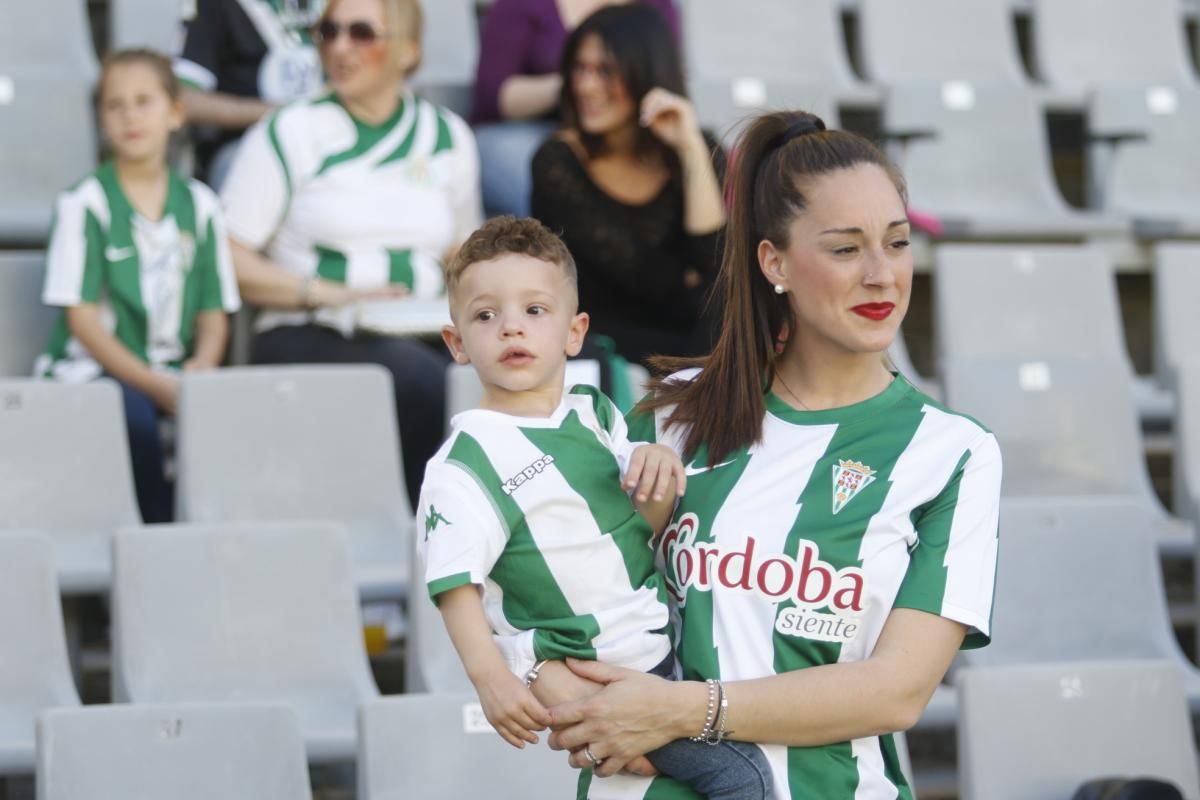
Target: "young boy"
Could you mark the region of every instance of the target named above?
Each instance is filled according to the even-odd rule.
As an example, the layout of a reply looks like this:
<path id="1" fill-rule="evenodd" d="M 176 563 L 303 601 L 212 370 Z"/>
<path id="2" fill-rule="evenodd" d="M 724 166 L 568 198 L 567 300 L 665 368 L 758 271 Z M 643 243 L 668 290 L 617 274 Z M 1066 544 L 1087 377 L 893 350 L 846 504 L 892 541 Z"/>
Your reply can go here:
<path id="1" fill-rule="evenodd" d="M 597 390 L 580 386 L 563 393 L 566 358 L 579 353 L 588 324 L 587 314 L 579 313 L 574 261 L 562 241 L 535 220 L 500 216 L 473 233 L 445 270 L 452 321 L 442 335 L 456 362 L 473 364 L 485 389 L 481 408 L 455 416 L 450 437 L 428 465 L 417 511 L 426 581 L 490 722 L 504 739 L 520 749 L 550 723 L 545 706 L 596 691 L 595 685 L 552 663 L 569 657 L 594 660 L 669 677 L 674 671 L 665 588 L 654 566 L 650 538 L 665 527 L 686 479 L 680 459 L 667 447 L 629 443 L 624 421 L 612 402 Z M 771 772 L 761 749 L 725 740 L 716 747 L 681 739 L 647 755 L 652 764 L 711 798 L 770 798 Z M 594 767 L 603 759 L 588 752 Z"/>

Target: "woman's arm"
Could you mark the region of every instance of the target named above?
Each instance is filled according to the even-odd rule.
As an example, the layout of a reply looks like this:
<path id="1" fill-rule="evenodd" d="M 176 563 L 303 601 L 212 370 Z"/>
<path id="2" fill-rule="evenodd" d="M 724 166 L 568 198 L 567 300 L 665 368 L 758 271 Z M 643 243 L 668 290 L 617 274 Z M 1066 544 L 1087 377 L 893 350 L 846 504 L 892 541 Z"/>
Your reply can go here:
<path id="1" fill-rule="evenodd" d="M 642 122 L 661 140 L 675 151 L 680 160 L 683 172 L 685 214 L 684 227 L 686 233 L 693 236 L 715 233 L 725 224 L 724 207 L 719 180 L 714 169 L 711 149 L 699 127 L 692 104 L 687 99 L 657 87 L 648 93 L 643 100 L 640 114 Z"/>
<path id="2" fill-rule="evenodd" d="M 546 116 L 558 105 L 562 87 L 561 75 L 555 73 L 540 75 L 512 75 L 504 80 L 499 87 L 498 100 L 498 109 L 501 116 L 506 119 L 515 120 L 540 118 Z"/>
<path id="3" fill-rule="evenodd" d="M 171 414 L 175 413 L 177 399 L 178 379 L 170 373 L 155 370 L 136 356 L 110 332 L 103 326 L 98 305 L 91 303 L 83 303 L 66 309 L 66 319 L 71 333 L 108 374 L 120 381 L 148 395 L 160 409 Z"/>
<path id="4" fill-rule="evenodd" d="M 522 75 L 533 39 L 534 29 L 529 10 L 518 0 L 496 0 L 487 14 L 481 34 L 472 119 L 478 122 L 486 122 L 506 118 L 523 118 L 537 116 L 531 109 L 549 93 L 548 87 L 519 81 L 506 89 L 517 94 L 504 99 L 506 84 L 515 77 L 524 79 L 545 77 Z M 557 101 L 556 95 L 551 104 L 542 113 L 549 110 Z"/>
<path id="5" fill-rule="evenodd" d="M 271 308 L 298 309 L 345 305 L 361 295 L 340 284 L 316 278 L 310 280 L 285 270 L 257 251 L 231 238 L 231 249 L 240 292 L 243 299 L 253 304 Z M 386 293 L 395 296 L 394 290 Z"/>
<path id="6" fill-rule="evenodd" d="M 190 124 L 205 125 L 226 129 L 241 130 L 249 127 L 273 110 L 274 106 L 256 98 L 239 96 L 220 92 L 188 88 L 181 92 L 186 116 Z"/>
<path id="7" fill-rule="evenodd" d="M 864 661 L 823 665 L 753 680 L 724 683 L 728 704 L 726 728 L 739 740 L 797 746 L 816 746 L 907 729 L 915 723 L 956 654 L 967 629 L 959 623 L 921 611 L 897 609 L 890 614 L 872 655 Z M 582 676 L 608 685 L 603 691 L 587 699 L 553 707 L 551 747 L 572 750 L 589 744 L 595 757 L 607 759 L 596 775 L 614 775 L 629 759 L 677 738 L 699 734 L 705 723 L 708 693 L 705 684 L 695 681 L 671 682 L 590 662 L 569 661 L 569 667 Z M 577 767 L 589 766 L 583 754 L 572 754 L 571 763 Z"/>
<path id="8" fill-rule="evenodd" d="M 184 365 L 185 371 L 211 369 L 220 366 L 225 354 L 229 327 L 227 314 L 222 310 L 206 310 L 198 313 L 196 319 L 195 348 L 192 356 Z"/>

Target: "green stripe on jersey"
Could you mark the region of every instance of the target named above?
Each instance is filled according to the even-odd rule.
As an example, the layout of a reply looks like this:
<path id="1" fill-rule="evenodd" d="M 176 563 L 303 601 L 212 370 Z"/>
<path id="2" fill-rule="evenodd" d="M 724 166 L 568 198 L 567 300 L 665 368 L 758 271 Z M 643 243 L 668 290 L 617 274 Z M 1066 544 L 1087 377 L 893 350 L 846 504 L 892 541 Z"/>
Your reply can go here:
<path id="1" fill-rule="evenodd" d="M 453 149 L 453 138 L 448 120 L 439 108 L 437 111 L 437 139 L 431 155 L 435 155 L 440 152 L 451 150 Z"/>
<path id="2" fill-rule="evenodd" d="M 289 199 L 292 193 L 292 179 L 287 159 L 283 150 L 278 129 L 279 111 L 272 114 L 268 122 L 267 129 L 268 137 L 283 173 L 286 191 Z"/>
<path id="3" fill-rule="evenodd" d="M 388 250 L 389 268 L 389 283 L 403 285 L 412 290 L 414 283 L 414 274 L 411 249 L 403 250 Z"/>
<path id="4" fill-rule="evenodd" d="M 135 212 L 119 185 L 112 162 L 108 162 L 97 169 L 96 176 L 103 190 L 110 209 L 110 224 L 106 243 L 112 252 L 126 255 L 115 261 L 105 258 L 107 269 L 106 286 L 116 323 L 113 333 L 119 340 L 144 362 L 149 362 L 147 347 L 147 316 L 141 290 L 141 265 L 133 235 L 132 222 Z"/>
<path id="5" fill-rule="evenodd" d="M 337 165 L 360 157 L 365 154 L 381 141 L 386 135 L 390 133 L 401 118 L 405 109 L 404 101 L 400 100 L 395 111 L 386 121 L 374 125 L 366 123 L 353 116 L 347 110 L 347 115 L 354 124 L 356 132 L 356 141 L 351 147 L 344 151 L 328 156 L 318 169 L 316 174 L 320 175 Z"/>
<path id="6" fill-rule="evenodd" d="M 616 420 L 619 413 L 612 401 L 596 387 L 584 385 L 571 386 L 569 393 L 574 395 L 587 396 L 591 398 L 594 412 L 598 421 L 605 431 L 612 434 Z M 630 441 L 653 441 L 645 439 L 630 437 Z"/>
<path id="7" fill-rule="evenodd" d="M 419 119 L 422 108 L 420 99 L 414 99 L 414 102 L 419 104 L 415 106 L 412 124 L 407 134 L 398 147 L 381 160 L 377 166 L 383 166 L 390 163 L 403 160 L 407 158 L 411 151 L 419 128 Z"/>
<path id="8" fill-rule="evenodd" d="M 501 490 L 504 481 L 496 471 L 479 442 L 468 434 L 459 432 L 446 458 L 447 463 L 455 463 L 474 479 L 491 502 L 507 529 L 508 543 L 489 575 L 504 590 L 502 603 L 504 615 L 516 627 L 523 630 L 534 629 L 534 650 L 538 659 L 561 659 L 569 656 L 596 661 L 596 652 L 592 643 L 601 630 L 593 615 L 576 615 L 556 581 L 527 524 L 524 513 L 515 500 Z"/>
<path id="9" fill-rule="evenodd" d="M 336 250 L 319 245 L 314 245 L 318 256 L 317 274 L 320 278 L 334 282 L 344 284 L 346 280 L 348 259 L 346 255 Z"/>

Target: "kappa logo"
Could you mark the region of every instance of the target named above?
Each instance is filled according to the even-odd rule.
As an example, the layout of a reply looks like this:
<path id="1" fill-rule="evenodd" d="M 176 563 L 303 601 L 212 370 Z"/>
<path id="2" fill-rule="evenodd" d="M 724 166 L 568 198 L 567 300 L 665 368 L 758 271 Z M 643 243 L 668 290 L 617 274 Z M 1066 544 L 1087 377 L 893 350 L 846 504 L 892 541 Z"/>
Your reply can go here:
<path id="1" fill-rule="evenodd" d="M 510 496 L 522 485 L 540 474 L 555 461 L 552 455 L 546 454 L 539 458 L 512 477 L 502 483 L 501 488 L 506 495 Z"/>
<path id="2" fill-rule="evenodd" d="M 875 470 L 860 462 L 851 460 L 839 459 L 838 464 L 833 466 L 833 492 L 832 513 L 836 515 L 863 489 L 875 481 Z"/>
<path id="3" fill-rule="evenodd" d="M 445 523 L 447 526 L 453 524 L 431 504 L 428 510 L 424 521 L 425 529 L 425 540 L 428 541 L 430 534 L 436 530 L 440 523 Z"/>

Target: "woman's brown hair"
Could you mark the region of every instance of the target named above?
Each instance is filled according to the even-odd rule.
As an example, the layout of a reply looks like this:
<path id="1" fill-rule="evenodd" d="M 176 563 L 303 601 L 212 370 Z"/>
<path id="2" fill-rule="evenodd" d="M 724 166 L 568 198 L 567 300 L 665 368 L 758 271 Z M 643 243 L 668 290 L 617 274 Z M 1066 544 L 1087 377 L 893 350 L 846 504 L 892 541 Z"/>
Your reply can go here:
<path id="1" fill-rule="evenodd" d="M 739 141 L 737 162 L 728 179 L 732 184 L 732 206 L 726 231 L 724 255 L 718 280 L 725 303 L 720 337 L 711 355 L 694 359 L 659 357 L 652 362 L 657 372 L 667 375 L 681 369 L 701 366 L 702 370 L 692 381 L 672 381 L 665 377 L 655 380 L 652 396 L 639 407 L 644 411 L 674 405 L 666 425 L 689 425 L 684 444 L 685 456 L 694 457 L 701 444 L 707 445 L 707 463 L 712 466 L 732 452 L 761 440 L 766 395 L 775 377 L 778 341 L 796 326 L 787 295 L 777 294 L 760 269 L 757 252 L 760 241 L 767 240 L 780 250 L 788 248 L 790 224 L 808 206 L 804 191 L 815 177 L 861 164 L 875 164 L 886 170 L 903 199 L 906 191 L 899 172 L 876 146 L 859 135 L 839 130 L 827 130 L 821 118 L 801 110 L 766 114 L 755 119 Z"/>

